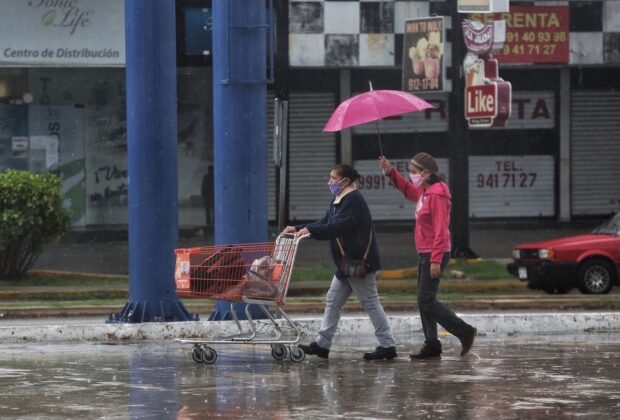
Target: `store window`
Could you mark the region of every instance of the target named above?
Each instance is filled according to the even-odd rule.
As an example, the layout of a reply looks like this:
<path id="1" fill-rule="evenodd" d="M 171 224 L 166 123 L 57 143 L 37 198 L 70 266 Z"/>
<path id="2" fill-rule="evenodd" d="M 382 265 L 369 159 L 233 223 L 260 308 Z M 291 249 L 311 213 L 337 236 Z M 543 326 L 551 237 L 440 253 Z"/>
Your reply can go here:
<path id="1" fill-rule="evenodd" d="M 177 65 L 181 67 L 190 66 L 206 66 L 212 64 L 212 13 L 211 0 L 177 0 L 176 5 L 177 45 Z"/>

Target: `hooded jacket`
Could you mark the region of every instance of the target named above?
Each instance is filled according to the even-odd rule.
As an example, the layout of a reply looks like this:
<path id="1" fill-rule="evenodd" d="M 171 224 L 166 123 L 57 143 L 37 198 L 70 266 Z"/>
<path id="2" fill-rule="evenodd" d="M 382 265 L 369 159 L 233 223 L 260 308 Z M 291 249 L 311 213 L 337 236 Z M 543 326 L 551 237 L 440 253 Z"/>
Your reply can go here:
<path id="1" fill-rule="evenodd" d="M 422 186 L 418 187 L 401 175 L 398 170 L 392 169 L 388 176 L 396 187 L 407 199 L 416 203 L 415 215 L 416 221 L 414 234 L 417 253 L 431 253 L 430 263 L 441 263 L 444 253 L 451 251 L 450 224 L 451 202 L 451 196 L 447 183 L 441 182 L 430 185 L 425 192 Z"/>

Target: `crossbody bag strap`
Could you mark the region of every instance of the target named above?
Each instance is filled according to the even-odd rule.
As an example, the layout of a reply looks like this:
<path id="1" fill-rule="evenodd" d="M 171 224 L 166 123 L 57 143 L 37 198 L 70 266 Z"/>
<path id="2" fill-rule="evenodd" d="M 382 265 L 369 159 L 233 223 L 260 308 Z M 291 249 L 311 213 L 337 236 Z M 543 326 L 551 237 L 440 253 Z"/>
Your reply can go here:
<path id="1" fill-rule="evenodd" d="M 372 241 L 372 235 L 373 233 L 371 228 L 369 241 L 364 254 L 363 259 L 366 260 L 368 253 L 369 255 L 369 251 Z M 344 251 L 342 243 L 340 238 L 336 238 L 336 241 L 342 255 L 342 256 L 346 256 L 345 252 Z"/>

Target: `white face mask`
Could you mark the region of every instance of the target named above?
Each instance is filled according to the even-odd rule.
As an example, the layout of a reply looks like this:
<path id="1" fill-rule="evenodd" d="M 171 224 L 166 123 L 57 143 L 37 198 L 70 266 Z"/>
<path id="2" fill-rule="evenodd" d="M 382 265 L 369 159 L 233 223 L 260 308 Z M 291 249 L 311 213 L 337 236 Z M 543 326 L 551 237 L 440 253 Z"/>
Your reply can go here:
<path id="1" fill-rule="evenodd" d="M 423 183 L 425 179 L 425 178 L 420 175 L 421 174 L 416 174 L 410 173 L 409 175 L 412 182 L 415 186 L 420 187 Z"/>

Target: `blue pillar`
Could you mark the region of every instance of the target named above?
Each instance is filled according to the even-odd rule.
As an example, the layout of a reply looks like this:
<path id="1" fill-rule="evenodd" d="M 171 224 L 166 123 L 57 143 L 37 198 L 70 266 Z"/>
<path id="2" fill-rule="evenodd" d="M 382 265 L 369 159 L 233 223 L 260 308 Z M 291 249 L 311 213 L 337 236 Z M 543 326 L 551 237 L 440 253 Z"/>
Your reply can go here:
<path id="1" fill-rule="evenodd" d="M 192 317 L 176 297 L 174 277 L 175 257 L 174 253 L 178 240 L 177 189 L 177 142 L 175 20 L 175 0 L 125 0 L 127 113 L 127 146 L 129 181 L 128 197 L 129 227 L 129 301 L 121 312 L 109 318 L 110 322 L 174 321 L 198 319 Z"/>
<path id="2" fill-rule="evenodd" d="M 267 20 L 266 0 L 213 0 L 213 84 L 215 184 L 215 244 L 266 242 L 268 238 L 266 151 L 266 85 L 267 33 L 271 34 Z M 226 319 L 230 318 L 228 302 L 218 301 L 212 319 Z M 237 313 L 244 317 L 241 311 L 244 305 L 235 305 Z M 252 316 L 261 314 L 252 309 Z"/>

